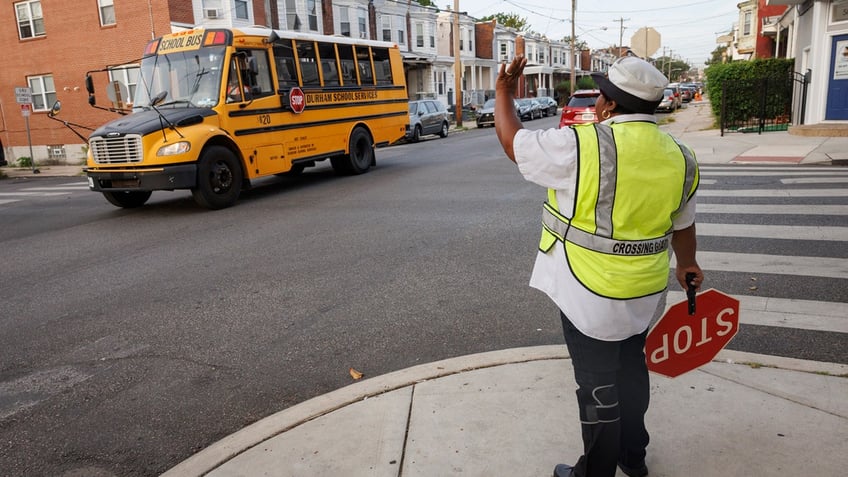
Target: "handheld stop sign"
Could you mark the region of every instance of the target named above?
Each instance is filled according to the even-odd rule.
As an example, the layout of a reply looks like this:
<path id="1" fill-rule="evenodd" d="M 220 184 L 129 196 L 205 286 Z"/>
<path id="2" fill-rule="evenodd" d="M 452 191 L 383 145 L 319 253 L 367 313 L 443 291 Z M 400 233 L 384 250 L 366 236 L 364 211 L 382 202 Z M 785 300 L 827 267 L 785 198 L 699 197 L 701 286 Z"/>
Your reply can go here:
<path id="1" fill-rule="evenodd" d="M 646 339 L 645 350 L 648 369 L 653 372 L 674 378 L 708 363 L 729 343 L 739 330 L 739 301 L 732 297 L 714 289 L 710 289 L 697 295 L 697 310 L 694 305 L 694 293 L 690 294 L 689 298 L 670 307 L 649 332 Z"/>

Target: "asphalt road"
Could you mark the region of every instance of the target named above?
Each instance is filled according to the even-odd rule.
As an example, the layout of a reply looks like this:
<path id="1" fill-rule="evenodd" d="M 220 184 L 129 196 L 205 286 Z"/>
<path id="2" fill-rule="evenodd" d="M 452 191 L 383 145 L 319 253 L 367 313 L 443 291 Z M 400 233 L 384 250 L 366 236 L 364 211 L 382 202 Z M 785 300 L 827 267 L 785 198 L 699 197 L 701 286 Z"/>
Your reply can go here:
<path id="1" fill-rule="evenodd" d="M 235 207 L 215 212 L 197 208 L 187 191 L 157 192 L 142 209 L 122 210 L 109 205 L 100 195 L 67 184 L 84 184 L 83 178 L 42 178 L 24 181 L 0 181 L 0 193 L 69 187 L 67 194 L 29 196 L 19 202 L 0 205 L 0 418 L 0 476 L 156 476 L 207 445 L 269 414 L 353 382 L 348 369 L 363 371 L 365 378 L 440 359 L 505 348 L 563 343 L 557 309 L 539 292 L 527 287 L 539 234 L 539 215 L 545 189 L 524 181 L 500 150 L 492 128 L 377 150 L 378 167 L 359 177 L 336 177 L 327 164 L 296 178 L 274 178 L 245 193 Z M 779 335 L 749 327 L 739 333 L 748 348 L 770 348 L 778 338 L 820 350 L 808 358 L 848 363 L 842 336 Z M 822 283 L 801 278 L 769 288 L 775 296 L 792 296 L 801 282 L 818 288 Z M 744 279 L 730 273 L 725 292 L 746 293 Z M 841 301 L 844 291 L 815 290 L 817 300 Z M 555 118 L 530 122 L 529 127 L 554 126 Z"/>

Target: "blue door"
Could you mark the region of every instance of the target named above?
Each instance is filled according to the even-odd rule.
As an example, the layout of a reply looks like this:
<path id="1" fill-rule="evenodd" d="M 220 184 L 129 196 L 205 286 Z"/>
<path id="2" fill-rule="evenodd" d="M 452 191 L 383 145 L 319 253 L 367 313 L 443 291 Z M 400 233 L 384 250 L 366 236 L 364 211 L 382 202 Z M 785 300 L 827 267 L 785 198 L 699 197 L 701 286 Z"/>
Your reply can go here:
<path id="1" fill-rule="evenodd" d="M 832 40 L 832 53 L 830 66 L 825 117 L 826 120 L 848 120 L 848 35 L 835 36 Z"/>

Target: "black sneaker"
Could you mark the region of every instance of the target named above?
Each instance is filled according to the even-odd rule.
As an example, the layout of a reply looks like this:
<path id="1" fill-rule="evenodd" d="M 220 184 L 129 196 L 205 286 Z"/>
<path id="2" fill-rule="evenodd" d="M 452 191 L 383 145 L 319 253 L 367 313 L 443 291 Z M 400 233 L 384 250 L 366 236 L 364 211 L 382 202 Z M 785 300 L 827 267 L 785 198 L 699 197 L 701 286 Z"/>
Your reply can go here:
<path id="1" fill-rule="evenodd" d="M 553 473 L 553 477 L 571 477 L 574 475 L 573 471 L 573 467 L 565 464 L 558 464 L 555 468 Z"/>
<path id="2" fill-rule="evenodd" d="M 629 477 L 644 477 L 648 476 L 648 469 L 644 462 L 640 465 L 633 467 L 629 467 L 619 462 L 618 466 L 622 471 L 625 474 Z"/>

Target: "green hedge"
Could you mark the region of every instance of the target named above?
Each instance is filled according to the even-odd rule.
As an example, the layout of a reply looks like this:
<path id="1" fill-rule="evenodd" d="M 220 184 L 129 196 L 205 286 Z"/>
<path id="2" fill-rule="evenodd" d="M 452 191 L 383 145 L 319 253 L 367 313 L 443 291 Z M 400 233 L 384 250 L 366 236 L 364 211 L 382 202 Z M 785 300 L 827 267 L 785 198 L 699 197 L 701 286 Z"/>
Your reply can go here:
<path id="1" fill-rule="evenodd" d="M 761 97 L 758 93 L 768 83 L 768 92 L 764 117 L 773 118 L 786 114 L 786 97 L 791 104 L 792 74 L 795 59 L 783 59 L 774 58 L 713 64 L 705 70 L 707 81 L 706 88 L 711 101 L 711 108 L 716 119 L 721 117 L 722 84 L 728 82 L 728 99 L 726 106 L 726 120 L 731 122 L 748 120 L 754 114 L 759 114 Z M 742 94 L 732 94 L 738 91 Z"/>

